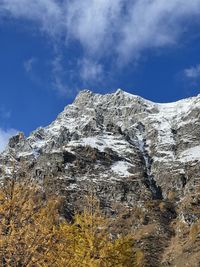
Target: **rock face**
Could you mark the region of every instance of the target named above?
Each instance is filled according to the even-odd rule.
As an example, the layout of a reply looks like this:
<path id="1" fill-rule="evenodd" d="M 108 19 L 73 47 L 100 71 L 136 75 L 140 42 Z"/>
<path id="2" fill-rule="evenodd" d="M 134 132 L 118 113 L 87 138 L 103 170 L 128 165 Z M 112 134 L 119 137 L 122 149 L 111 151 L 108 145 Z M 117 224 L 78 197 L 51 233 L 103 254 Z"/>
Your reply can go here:
<path id="1" fill-rule="evenodd" d="M 61 194 L 65 195 L 69 205 L 76 202 L 86 192 L 95 192 L 100 198 L 105 209 L 112 210 L 113 203 L 119 203 L 123 206 L 133 208 L 139 207 L 150 220 L 159 224 L 159 229 L 163 229 L 175 219 L 190 225 L 200 219 L 200 212 L 195 210 L 200 203 L 198 190 L 200 183 L 200 95 L 172 103 L 164 104 L 153 103 L 138 96 L 131 95 L 119 89 L 115 93 L 103 95 L 93 93 L 87 90 L 81 91 L 73 103 L 67 106 L 54 122 L 44 128 L 40 128 L 35 131 L 27 138 L 21 133 L 11 139 L 7 148 L 1 155 L 0 168 L 9 172 L 13 156 L 19 163 L 26 164 L 31 176 L 44 184 L 48 179 L 49 185 Z M 147 204 L 152 201 L 156 203 L 171 203 L 169 208 L 164 208 L 165 212 L 154 209 L 154 215 L 149 215 Z M 172 266 L 173 257 L 170 253 L 172 258 L 164 265 L 157 265 L 153 263 L 145 266 Z M 161 223 L 161 216 L 168 216 Z M 168 227 L 169 236 L 165 239 L 170 239 L 171 231 Z M 187 208 L 184 206 L 187 201 Z"/>

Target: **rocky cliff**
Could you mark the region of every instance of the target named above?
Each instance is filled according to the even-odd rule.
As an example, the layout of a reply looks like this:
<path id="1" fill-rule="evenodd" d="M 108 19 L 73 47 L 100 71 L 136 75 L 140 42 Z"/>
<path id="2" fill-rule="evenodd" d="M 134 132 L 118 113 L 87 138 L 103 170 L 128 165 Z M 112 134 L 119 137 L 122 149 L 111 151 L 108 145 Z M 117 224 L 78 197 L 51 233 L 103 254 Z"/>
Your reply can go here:
<path id="1" fill-rule="evenodd" d="M 134 230 L 146 232 L 146 236 L 138 237 L 138 243 L 148 254 L 149 248 L 153 243 L 156 247 L 155 252 L 146 266 L 199 266 L 200 259 L 198 255 L 191 265 L 185 265 L 181 262 L 183 255 L 188 259 L 190 252 L 196 249 L 198 254 L 199 236 L 194 243 L 188 245 L 188 239 L 184 235 L 187 231 L 188 237 L 192 226 L 197 224 L 200 217 L 200 118 L 200 95 L 172 103 L 162 104 L 154 103 L 138 96 L 132 95 L 118 89 L 115 93 L 103 95 L 93 93 L 87 90 L 80 92 L 73 103 L 67 106 L 61 114 L 47 127 L 37 129 L 27 138 L 21 133 L 11 138 L 8 146 L 0 157 L 0 170 L 2 175 L 5 171 L 9 174 L 15 160 L 15 165 L 19 166 L 24 165 L 31 176 L 45 186 L 66 197 L 66 205 L 69 211 L 73 209 L 73 205 L 80 205 L 82 196 L 86 193 L 94 192 L 101 199 L 102 207 L 112 214 L 116 213 L 116 205 L 120 205 L 123 210 L 132 210 L 134 215 L 131 224 Z M 182 236 L 179 236 L 180 227 L 183 227 Z M 183 247 L 189 245 L 185 253 Z M 126 216 L 125 224 L 128 220 Z"/>

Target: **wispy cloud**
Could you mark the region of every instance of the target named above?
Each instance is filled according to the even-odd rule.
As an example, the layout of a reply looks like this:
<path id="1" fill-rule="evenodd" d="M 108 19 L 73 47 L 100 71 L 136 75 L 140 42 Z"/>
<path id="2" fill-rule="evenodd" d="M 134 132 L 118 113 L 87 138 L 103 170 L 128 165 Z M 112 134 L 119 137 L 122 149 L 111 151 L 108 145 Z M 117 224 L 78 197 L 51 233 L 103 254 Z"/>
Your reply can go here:
<path id="1" fill-rule="evenodd" d="M 94 61 L 90 60 L 86 58 L 83 58 L 85 59 L 79 61 L 80 75 L 80 76 L 85 83 L 90 82 L 88 81 L 95 82 L 93 81 L 97 82 L 102 80 L 104 74 L 103 70 L 103 66 L 100 64 Z"/>
<path id="2" fill-rule="evenodd" d="M 33 65 L 37 62 L 37 58 L 33 57 L 31 57 L 31 58 L 25 61 L 24 63 L 24 67 L 26 72 L 29 73 L 32 71 L 33 67 Z"/>
<path id="3" fill-rule="evenodd" d="M 195 66 L 191 66 L 191 67 L 184 70 L 184 73 L 185 77 L 189 78 L 190 79 L 194 79 L 194 80 L 198 78 L 200 78 L 200 64 L 199 64 Z"/>
<path id="4" fill-rule="evenodd" d="M 0 5 L 0 10 L 1 10 L 0 14 L 9 16 L 14 19 L 19 18 L 24 18 L 37 23 L 40 28 L 40 30 L 47 33 L 53 37 L 55 37 L 61 31 L 62 27 L 63 20 L 62 9 L 62 5 L 58 3 L 61 1 L 47 0 L 37 0 L 33 1 L 27 0 L 1 0 Z"/>
<path id="5" fill-rule="evenodd" d="M 53 59 L 51 63 L 52 67 L 52 76 L 53 76 L 52 80 L 52 84 L 53 88 L 57 90 L 61 95 L 65 95 L 65 94 L 70 92 L 70 90 L 67 85 L 65 81 L 65 76 L 67 76 L 67 71 L 64 69 L 63 64 L 63 57 L 59 52 L 59 55 L 58 53 L 54 59 Z"/>
<path id="6" fill-rule="evenodd" d="M 71 41 L 77 41 L 83 47 L 83 55 L 77 58 L 77 62 L 87 60 L 92 62 L 96 62 L 96 70 L 93 68 L 80 69 L 80 74 L 83 79 L 89 79 L 89 74 L 91 74 L 91 79 L 102 70 L 99 63 L 102 59 L 108 57 L 112 58 L 113 63 L 120 62 L 121 65 L 138 60 L 146 50 L 153 49 L 164 48 L 171 46 L 178 45 L 184 33 L 188 30 L 191 23 L 199 23 L 198 18 L 200 14 L 200 0 L 184 1 L 186 0 L 126 0 L 75 0 L 71 1 L 67 0 L 37 0 L 33 1 L 27 0 L 1 0 L 0 5 L 0 13 L 14 19 L 21 18 L 33 21 L 39 28 L 44 33 L 48 34 L 54 44 L 58 42 L 64 42 L 68 46 Z M 63 89 L 61 81 L 57 78 L 57 88 Z"/>
<path id="7" fill-rule="evenodd" d="M 10 137 L 11 137 L 17 133 L 17 131 L 13 129 L 11 129 L 5 130 L 0 128 L 0 152 L 2 152 L 5 148 L 8 143 Z"/>

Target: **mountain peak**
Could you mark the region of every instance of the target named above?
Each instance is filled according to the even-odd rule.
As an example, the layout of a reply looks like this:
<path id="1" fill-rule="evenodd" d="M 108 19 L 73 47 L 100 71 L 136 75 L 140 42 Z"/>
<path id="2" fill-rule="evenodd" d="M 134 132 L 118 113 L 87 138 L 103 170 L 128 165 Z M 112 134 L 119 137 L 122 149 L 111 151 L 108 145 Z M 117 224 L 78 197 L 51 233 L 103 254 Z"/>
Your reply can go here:
<path id="1" fill-rule="evenodd" d="M 82 89 L 84 90 L 80 90 L 78 95 L 89 94 L 93 94 L 93 92 L 91 90 L 87 89 Z"/>
<path id="2" fill-rule="evenodd" d="M 120 88 L 118 88 L 115 93 L 116 94 L 120 94 L 127 93 L 125 91 Z"/>

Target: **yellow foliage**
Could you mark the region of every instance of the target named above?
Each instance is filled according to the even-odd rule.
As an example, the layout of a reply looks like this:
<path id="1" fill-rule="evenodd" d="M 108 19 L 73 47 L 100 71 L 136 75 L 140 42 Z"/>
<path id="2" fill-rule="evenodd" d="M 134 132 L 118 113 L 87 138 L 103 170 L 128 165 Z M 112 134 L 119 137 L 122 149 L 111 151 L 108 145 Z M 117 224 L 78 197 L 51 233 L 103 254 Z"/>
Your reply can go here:
<path id="1" fill-rule="evenodd" d="M 43 198 L 43 195 L 39 192 L 39 188 L 35 184 L 18 182 L 14 179 L 7 179 L 4 184 L 0 189 L 0 266 L 46 266 L 46 257 L 48 257 L 48 252 L 54 241 L 53 239 L 54 235 L 55 222 L 58 216 L 56 212 L 56 207 L 57 203 L 56 199 L 50 199 L 46 202 Z"/>
<path id="2" fill-rule="evenodd" d="M 138 249 L 135 254 L 136 260 L 136 266 L 139 267 L 143 266 L 144 258 L 144 254 L 142 250 L 140 249 Z"/>
<path id="3" fill-rule="evenodd" d="M 134 266 L 133 239 L 130 237 L 119 237 L 114 240 L 109 232 L 109 220 L 104 216 L 100 210 L 98 201 L 90 198 L 88 205 L 81 214 L 75 214 L 74 223 L 72 224 L 65 223 L 60 226 L 59 235 L 62 242 L 58 242 L 59 250 L 61 253 L 56 266 L 81 267 L 111 267 L 115 266 L 122 267 L 133 267 Z"/>
<path id="4" fill-rule="evenodd" d="M 133 248 L 133 238 L 130 236 L 120 236 L 114 238 L 109 231 L 110 222 L 101 211 L 99 203 L 95 198 L 91 197 L 88 198 L 83 212 L 75 214 L 74 221 L 70 223 L 60 217 L 58 213 L 58 199 L 54 197 L 50 197 L 46 200 L 46 196 L 37 185 L 29 181 L 25 183 L 14 179 L 7 179 L 2 187 L 0 187 L 0 266 L 5 267 L 77 267 L 131 267 L 138 266 L 139 256 L 135 259 Z"/>

